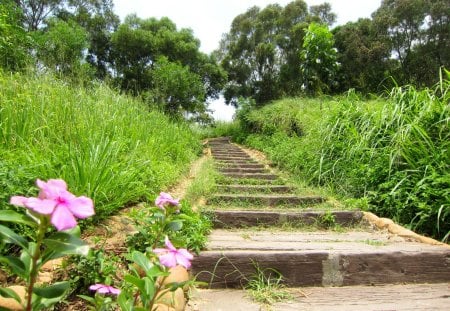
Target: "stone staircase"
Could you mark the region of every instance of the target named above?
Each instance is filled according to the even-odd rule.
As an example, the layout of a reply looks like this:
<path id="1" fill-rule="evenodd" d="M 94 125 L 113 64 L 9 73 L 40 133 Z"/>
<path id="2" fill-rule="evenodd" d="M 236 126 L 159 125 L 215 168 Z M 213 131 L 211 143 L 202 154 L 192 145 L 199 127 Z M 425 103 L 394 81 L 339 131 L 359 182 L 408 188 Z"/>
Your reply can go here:
<path id="1" fill-rule="evenodd" d="M 291 287 L 306 286 L 347 286 L 416 283 L 443 283 L 450 282 L 450 248 L 440 245 L 425 244 L 413 239 L 390 233 L 386 230 L 379 230 L 365 221 L 363 212 L 351 210 L 332 210 L 323 207 L 327 199 L 319 195 L 303 195 L 294 187 L 288 184 L 268 167 L 251 157 L 237 145 L 231 144 L 227 138 L 219 138 L 208 141 L 211 153 L 222 176 L 218 179 L 217 193 L 208 198 L 207 207 L 214 216 L 214 229 L 205 250 L 194 258 L 192 272 L 198 281 L 207 282 L 211 288 L 240 288 L 255 275 L 255 263 L 262 269 L 275 269 L 282 275 L 286 285 Z M 329 230 L 303 231 L 298 224 L 307 225 L 315 224 L 331 220 L 334 224 L 338 224 L 344 229 L 338 232 Z M 284 230 L 287 223 L 289 228 Z"/>

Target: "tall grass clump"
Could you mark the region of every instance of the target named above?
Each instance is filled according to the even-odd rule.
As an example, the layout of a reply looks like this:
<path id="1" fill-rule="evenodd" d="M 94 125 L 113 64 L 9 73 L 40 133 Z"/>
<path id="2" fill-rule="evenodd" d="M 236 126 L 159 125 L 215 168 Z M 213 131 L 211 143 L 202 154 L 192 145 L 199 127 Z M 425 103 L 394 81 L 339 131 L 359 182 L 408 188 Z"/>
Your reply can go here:
<path id="1" fill-rule="evenodd" d="M 201 149 L 199 138 L 184 123 L 174 123 L 161 113 L 149 110 L 144 104 L 129 97 L 123 96 L 103 85 L 98 85 L 87 88 L 67 86 L 64 82 L 48 76 L 35 77 L 18 75 L 0 74 L 0 199 L 0 209 L 8 208 L 8 197 L 12 194 L 31 195 L 32 183 L 37 179 L 63 178 L 75 193 L 87 195 L 95 201 L 97 216 L 102 217 L 113 213 L 125 205 L 152 197 L 162 188 L 176 181 L 180 174 L 199 153 Z"/>
<path id="2" fill-rule="evenodd" d="M 344 97 L 329 99 L 290 99 L 279 101 L 259 109 L 242 109 L 238 114 L 241 130 L 245 134 L 244 143 L 266 152 L 275 163 L 315 185 L 328 185 L 334 192 L 348 197 L 368 199 L 372 210 L 381 216 L 390 217 L 414 230 L 445 240 L 449 240 L 450 230 L 450 82 L 443 80 L 435 89 L 418 90 L 411 86 L 396 87 L 384 97 L 366 102 L 351 92 Z"/>

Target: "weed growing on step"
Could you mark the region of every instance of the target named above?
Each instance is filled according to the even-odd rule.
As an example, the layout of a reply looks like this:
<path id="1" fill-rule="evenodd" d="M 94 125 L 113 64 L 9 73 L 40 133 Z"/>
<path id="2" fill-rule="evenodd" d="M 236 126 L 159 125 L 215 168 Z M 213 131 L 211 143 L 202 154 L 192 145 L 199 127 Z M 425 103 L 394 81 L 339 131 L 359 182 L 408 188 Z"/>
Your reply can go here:
<path id="1" fill-rule="evenodd" d="M 293 299 L 293 296 L 287 291 L 286 287 L 282 284 L 283 280 L 283 276 L 277 271 L 273 269 L 269 268 L 262 269 L 256 261 L 252 261 L 255 271 L 255 273 L 251 276 L 246 285 L 245 288 L 254 300 L 260 303 L 270 305 L 274 304 L 274 303 Z"/>

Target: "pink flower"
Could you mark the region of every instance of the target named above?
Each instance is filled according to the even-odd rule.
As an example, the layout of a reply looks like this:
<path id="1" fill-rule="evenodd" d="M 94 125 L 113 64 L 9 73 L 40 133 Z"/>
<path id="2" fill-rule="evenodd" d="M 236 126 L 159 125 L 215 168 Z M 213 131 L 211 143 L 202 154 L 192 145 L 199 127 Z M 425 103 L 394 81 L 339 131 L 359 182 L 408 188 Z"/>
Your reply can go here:
<path id="1" fill-rule="evenodd" d="M 86 218 L 95 214 L 92 199 L 83 196 L 77 197 L 68 191 L 65 181 L 58 179 L 51 179 L 47 182 L 37 179 L 36 184 L 41 189 L 37 198 L 33 197 L 29 198 L 21 196 L 15 196 L 11 197 L 10 202 L 11 204 L 28 208 L 37 213 L 44 215 L 50 215 L 51 223 L 56 227 L 58 231 L 70 229 L 77 225 L 76 217 L 81 219 Z"/>
<path id="2" fill-rule="evenodd" d="M 166 205 L 180 206 L 179 205 L 179 199 L 173 199 L 173 198 L 170 194 L 163 192 L 162 191 L 158 197 L 157 197 L 155 201 L 155 205 L 164 210 Z"/>
<path id="3" fill-rule="evenodd" d="M 174 267 L 178 264 L 184 266 L 187 270 L 191 265 L 190 261 L 193 259 L 193 255 L 189 253 L 186 249 L 176 249 L 170 241 L 166 235 L 165 242 L 166 248 L 158 248 L 153 250 L 154 253 L 158 254 L 159 258 L 161 264 L 169 268 Z"/>
<path id="4" fill-rule="evenodd" d="M 108 294 L 119 295 L 121 291 L 121 290 L 111 286 L 103 284 L 98 283 L 90 286 L 89 289 L 95 291 L 100 294 Z"/>

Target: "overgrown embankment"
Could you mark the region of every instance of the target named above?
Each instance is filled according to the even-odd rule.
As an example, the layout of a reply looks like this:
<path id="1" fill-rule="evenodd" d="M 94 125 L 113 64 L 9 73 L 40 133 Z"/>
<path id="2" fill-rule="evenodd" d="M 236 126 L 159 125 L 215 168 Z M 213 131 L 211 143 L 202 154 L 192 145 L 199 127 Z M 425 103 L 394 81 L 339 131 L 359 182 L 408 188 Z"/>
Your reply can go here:
<path id="1" fill-rule="evenodd" d="M 69 86 L 63 82 L 47 76 L 34 77 L 0 74 L 0 209 L 11 208 L 8 203 L 10 195 L 32 195 L 33 184 L 36 179 L 63 178 L 73 192 L 91 197 L 95 202 L 97 216 L 107 216 L 127 204 L 152 197 L 162 188 L 174 182 L 201 150 L 199 139 L 186 124 L 172 122 L 164 115 L 155 111 L 151 111 L 142 103 L 129 97 L 123 96 L 103 85 L 97 85 L 86 88 Z"/>
<path id="2" fill-rule="evenodd" d="M 445 240 L 450 236 L 450 117 L 450 85 L 447 80 L 435 89 L 419 91 L 411 87 L 394 88 L 385 98 L 365 101 L 350 93 L 347 97 L 328 99 L 286 99 L 255 110 L 250 103 L 242 106 L 235 124 L 216 128 L 219 135 L 230 134 L 237 140 L 267 153 L 273 162 L 316 185 L 329 185 L 336 193 L 355 198 L 363 198 L 362 202 L 379 215 L 389 217 L 418 231 Z"/>

